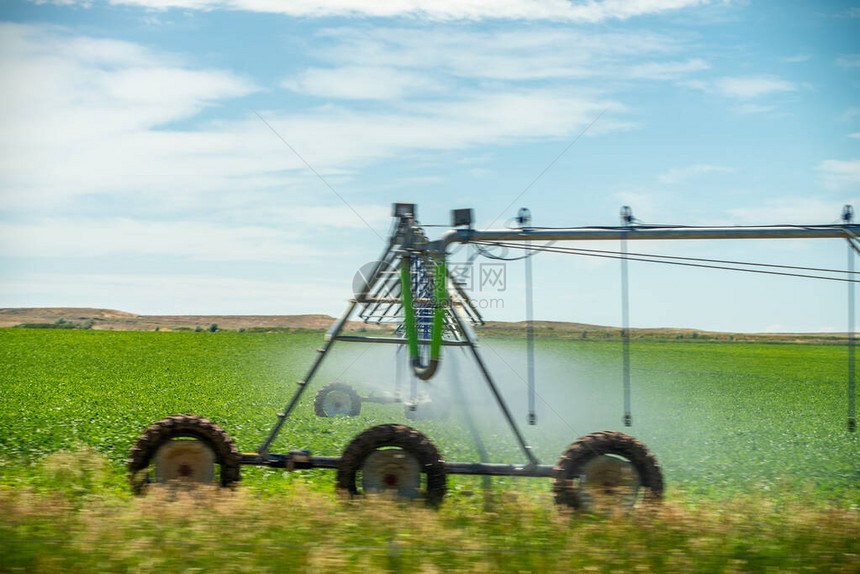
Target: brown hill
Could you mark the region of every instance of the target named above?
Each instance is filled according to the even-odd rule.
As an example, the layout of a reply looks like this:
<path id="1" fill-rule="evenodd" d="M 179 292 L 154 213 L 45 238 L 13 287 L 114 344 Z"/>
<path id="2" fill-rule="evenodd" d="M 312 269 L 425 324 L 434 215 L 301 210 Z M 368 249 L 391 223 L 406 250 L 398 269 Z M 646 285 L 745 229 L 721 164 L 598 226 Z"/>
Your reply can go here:
<path id="1" fill-rule="evenodd" d="M 107 309 L 65 307 L 61 308 L 0 308 L 0 328 L 27 325 L 52 325 L 58 323 L 70 323 L 80 327 L 98 330 L 187 330 L 206 329 L 214 323 L 220 329 L 233 330 L 246 329 L 303 329 L 326 330 L 334 323 L 335 317 L 319 314 L 295 315 L 142 315 Z M 680 328 L 631 328 L 631 336 L 635 338 L 719 340 L 745 341 L 808 342 L 844 343 L 847 338 L 846 333 L 812 334 L 773 333 L 745 334 L 713 332 Z M 553 321 L 534 321 L 534 328 L 538 336 L 569 339 L 592 339 L 621 338 L 620 327 Z M 527 322 L 503 322 L 491 321 L 479 329 L 484 335 L 523 336 Z M 352 321 L 346 324 L 346 331 L 368 330 L 375 331 L 391 331 L 390 327 Z"/>
<path id="2" fill-rule="evenodd" d="M 54 324 L 60 322 L 74 323 L 98 330 L 183 330 L 201 328 L 205 329 L 214 323 L 221 329 L 237 330 L 242 329 L 328 329 L 336 319 L 327 315 L 318 314 L 306 315 L 141 315 L 114 310 L 89 308 L 2 308 L 0 312 L 0 327 L 11 327 L 30 324 Z M 351 329 L 374 327 L 358 322 L 350 322 L 347 327 Z"/>

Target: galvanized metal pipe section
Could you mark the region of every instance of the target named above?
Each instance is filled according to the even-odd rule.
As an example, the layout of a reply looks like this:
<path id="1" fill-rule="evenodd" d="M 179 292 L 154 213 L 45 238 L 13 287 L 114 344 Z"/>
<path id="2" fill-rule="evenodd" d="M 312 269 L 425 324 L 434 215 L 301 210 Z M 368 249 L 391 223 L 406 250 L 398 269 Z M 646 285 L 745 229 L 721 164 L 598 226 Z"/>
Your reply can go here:
<path id="1" fill-rule="evenodd" d="M 553 465 L 520 465 L 497 463 L 455 462 L 448 462 L 444 464 L 447 474 L 476 475 L 500 476 L 539 477 L 549 477 L 553 476 Z"/>
<path id="2" fill-rule="evenodd" d="M 407 345 L 409 341 L 405 338 L 385 337 L 369 337 L 346 335 L 340 335 L 336 338 L 339 341 L 369 343 L 377 343 L 388 344 Z M 440 342 L 441 346 L 467 346 L 470 344 L 466 341 L 443 340 Z M 433 341 L 426 339 L 418 339 L 418 345 L 431 345 Z"/>
<path id="3" fill-rule="evenodd" d="M 431 244 L 431 249 L 445 253 L 451 244 L 458 243 L 504 241 L 619 241 L 641 240 L 791 239 L 842 238 L 850 240 L 860 235 L 860 225 L 851 224 L 849 218 L 844 224 L 827 225 L 749 227 L 677 227 L 635 226 L 553 229 L 529 228 L 525 230 L 506 229 L 492 230 L 456 229 L 444 233 L 441 238 Z M 853 432 L 856 427 L 855 413 L 854 314 L 854 296 L 853 283 L 849 283 L 849 415 L 848 428 Z M 849 277 L 853 269 L 853 259 L 849 259 Z M 625 395 L 625 419 L 628 411 L 627 397 Z"/>
<path id="4" fill-rule="evenodd" d="M 856 369 L 855 357 L 856 353 L 855 305 L 855 287 L 853 282 L 848 282 L 848 335 L 849 339 L 848 350 L 848 428 L 849 432 L 855 432 L 856 428 L 855 401 L 855 391 Z M 853 279 L 855 266 L 855 255 L 854 248 L 849 239 L 848 246 L 848 277 Z"/>
<path id="5" fill-rule="evenodd" d="M 457 229 L 448 231 L 437 241 L 433 243 L 433 247 L 442 250 L 455 243 L 466 243 L 484 241 L 558 241 L 641 240 L 741 239 L 771 239 L 846 238 L 851 234 L 860 235 L 860 225 L 822 225 L 817 226 L 739 227 L 659 227 L 641 226 L 594 228 L 547 229 L 531 228 L 526 231 L 506 229 L 490 230 Z"/>
<path id="6" fill-rule="evenodd" d="M 285 455 L 263 455 L 244 453 L 238 462 L 243 465 L 264 466 L 275 468 L 287 468 L 291 470 L 310 469 L 326 469 L 337 470 L 343 458 L 330 456 L 316 456 L 304 451 L 295 451 Z M 550 465 L 523 465 L 499 463 L 471 462 L 444 462 L 445 472 L 451 475 L 515 476 L 522 477 L 552 477 L 554 467 Z"/>

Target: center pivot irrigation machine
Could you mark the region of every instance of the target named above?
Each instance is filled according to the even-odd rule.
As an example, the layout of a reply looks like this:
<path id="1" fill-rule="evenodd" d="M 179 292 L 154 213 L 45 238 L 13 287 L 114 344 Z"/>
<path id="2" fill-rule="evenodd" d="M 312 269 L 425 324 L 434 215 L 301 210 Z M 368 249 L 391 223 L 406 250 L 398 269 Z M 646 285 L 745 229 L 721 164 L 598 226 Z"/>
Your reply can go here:
<path id="1" fill-rule="evenodd" d="M 241 465 L 265 466 L 287 470 L 319 468 L 336 470 L 337 489 L 348 494 L 386 492 L 408 499 L 418 498 L 437 506 L 446 494 L 447 474 L 552 478 L 555 502 L 566 507 L 595 509 L 633 506 L 637 501 L 660 500 L 664 486 L 661 468 L 653 454 L 637 439 L 619 432 L 596 432 L 578 439 L 565 450 L 554 466 L 541 463 L 526 441 L 478 349 L 473 327 L 484 323 L 480 314 L 448 269 L 446 260 L 454 244 L 474 244 L 485 255 L 487 246 L 502 246 L 526 251 L 526 312 L 531 323 L 531 276 L 528 255 L 543 251 L 570 253 L 598 251 L 554 246 L 557 241 L 620 240 L 620 252 L 600 252 L 622 260 L 624 425 L 631 425 L 629 394 L 630 365 L 626 275 L 626 262 L 639 259 L 627 251 L 627 240 L 818 238 L 845 238 L 849 245 L 848 269 L 838 273 L 848 286 L 848 429 L 854 431 L 854 253 L 860 247 L 850 205 L 843 210 L 842 224 L 828 225 L 749 227 L 648 226 L 637 223 L 628 207 L 622 208 L 620 227 L 531 228 L 527 209 L 520 210 L 517 229 L 473 230 L 471 209 L 454 210 L 451 229 L 432 242 L 418 221 L 414 204 L 394 204 L 394 224 L 382 257 L 358 275 L 354 300 L 329 330 L 315 360 L 262 444 L 252 453 L 239 452 L 231 438 L 215 423 L 199 416 L 177 415 L 159 420 L 146 429 L 134 445 L 129 463 L 130 478 L 134 491 L 141 494 L 151 482 L 217 482 L 226 487 L 238 482 Z M 336 342 L 356 342 L 398 345 L 399 366 L 411 370 L 413 383 L 410 400 L 364 398 L 378 402 L 405 401 L 408 415 L 419 401 L 415 386 L 432 378 L 439 368 L 444 347 L 461 347 L 473 360 L 521 450 L 525 461 L 518 464 L 445 461 L 429 437 L 408 426 L 390 423 L 369 428 L 354 438 L 339 457 L 314 455 L 308 450 L 293 450 L 283 455 L 268 450 Z M 339 382 L 324 386 L 316 395 L 315 412 L 321 416 L 358 414 L 361 398 L 351 387 Z M 394 326 L 393 335 L 346 335 L 343 328 L 355 314 L 365 322 Z M 529 328 L 529 423 L 534 424 L 533 330 Z M 810 277 L 797 271 L 835 272 L 831 270 L 765 265 L 768 273 Z M 726 261 L 670 258 L 673 264 L 725 268 Z M 748 270 L 745 263 L 734 262 L 734 270 Z"/>

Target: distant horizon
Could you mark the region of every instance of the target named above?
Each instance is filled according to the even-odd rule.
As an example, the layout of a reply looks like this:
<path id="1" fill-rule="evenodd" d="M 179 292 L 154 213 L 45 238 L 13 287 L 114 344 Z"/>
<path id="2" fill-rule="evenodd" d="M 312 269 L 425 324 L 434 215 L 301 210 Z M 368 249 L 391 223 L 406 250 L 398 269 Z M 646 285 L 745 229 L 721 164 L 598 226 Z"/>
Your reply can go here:
<path id="1" fill-rule="evenodd" d="M 75 307 L 58 305 L 56 306 L 10 307 L 0 307 L 0 314 L 6 311 L 29 310 L 42 311 L 46 310 L 91 311 L 97 311 L 118 313 L 132 317 L 194 318 L 209 319 L 222 318 L 267 317 L 271 318 L 284 317 L 325 317 L 333 322 L 340 317 L 322 313 L 267 313 L 245 314 L 213 313 L 139 313 L 117 309 L 101 307 Z M 715 331 L 695 327 L 663 325 L 659 326 L 641 326 L 631 327 L 631 331 L 652 331 L 657 330 L 695 332 L 708 334 L 773 335 L 828 335 L 844 337 L 848 336 L 848 331 L 787 331 L 783 332 L 767 331 Z M 623 328 L 618 325 L 607 325 L 587 323 L 576 321 L 563 321 L 536 318 L 534 324 L 549 324 L 573 326 L 591 327 L 601 330 L 615 330 L 619 331 Z M 526 325 L 526 320 L 507 321 L 503 320 L 487 319 L 485 324 Z M 350 321 L 356 323 L 366 323 L 355 315 Z M 365 324 L 376 325 L 372 322 Z"/>

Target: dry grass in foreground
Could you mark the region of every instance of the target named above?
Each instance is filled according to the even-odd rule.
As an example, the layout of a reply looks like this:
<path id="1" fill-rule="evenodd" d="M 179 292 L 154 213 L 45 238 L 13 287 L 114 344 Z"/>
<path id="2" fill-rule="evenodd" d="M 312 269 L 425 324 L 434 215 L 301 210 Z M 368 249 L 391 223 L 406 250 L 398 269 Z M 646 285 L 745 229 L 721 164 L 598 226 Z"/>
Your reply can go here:
<path id="1" fill-rule="evenodd" d="M 662 506 L 610 518 L 560 512 L 545 495 L 500 491 L 491 497 L 455 495 L 436 512 L 417 505 L 379 499 L 348 501 L 295 482 L 279 493 L 209 489 L 171 493 L 162 489 L 137 499 L 114 487 L 107 466 L 94 459 L 82 466 L 74 454 L 56 453 L 44 464 L 45 480 L 15 487 L 4 481 L 0 487 L 0 571 L 53 572 L 379 572 L 564 572 L 568 571 L 729 572 L 860 572 L 860 510 L 782 499 L 778 505 L 759 495 L 729 502 L 692 504 L 675 492 Z"/>

